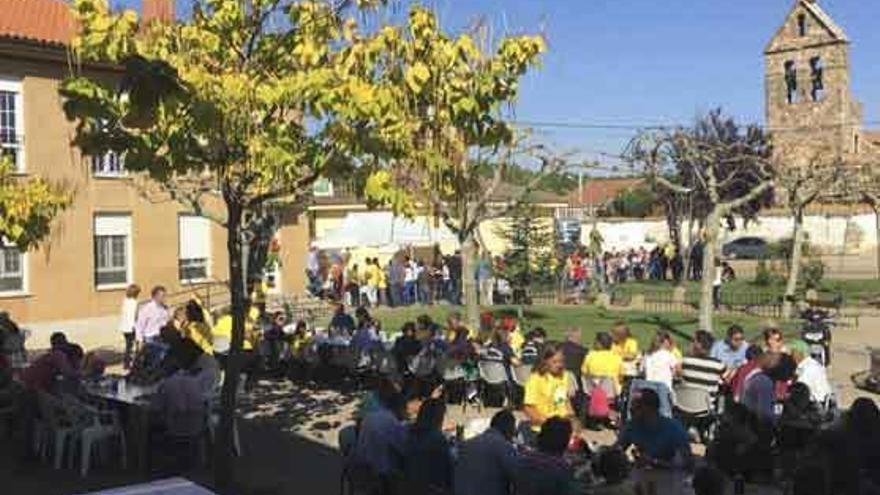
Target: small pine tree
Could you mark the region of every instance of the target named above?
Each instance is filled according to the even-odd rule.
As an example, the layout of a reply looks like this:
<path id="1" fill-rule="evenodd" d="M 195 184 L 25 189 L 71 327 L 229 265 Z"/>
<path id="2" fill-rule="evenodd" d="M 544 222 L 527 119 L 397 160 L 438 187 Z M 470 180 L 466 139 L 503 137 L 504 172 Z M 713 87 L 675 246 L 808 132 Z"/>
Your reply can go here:
<path id="1" fill-rule="evenodd" d="M 503 256 L 503 265 L 499 275 L 510 283 L 514 296 L 514 303 L 522 304 L 528 300 L 529 289 L 535 285 L 546 285 L 554 282 L 554 268 L 557 264 L 554 258 L 556 246 L 555 233 L 552 225 L 544 218 L 540 218 L 534 207 L 528 205 L 515 209 L 512 213 L 506 226 L 501 229 L 500 235 L 506 240 L 509 247 Z"/>

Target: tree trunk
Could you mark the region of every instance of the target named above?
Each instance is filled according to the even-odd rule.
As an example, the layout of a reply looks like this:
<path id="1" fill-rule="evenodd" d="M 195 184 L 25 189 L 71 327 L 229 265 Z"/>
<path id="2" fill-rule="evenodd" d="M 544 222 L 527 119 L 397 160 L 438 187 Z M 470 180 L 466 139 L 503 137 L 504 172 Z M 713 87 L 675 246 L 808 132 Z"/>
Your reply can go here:
<path id="1" fill-rule="evenodd" d="M 706 236 L 703 251 L 703 276 L 701 282 L 701 287 L 699 311 L 699 328 L 706 331 L 713 333 L 713 284 L 715 277 L 715 265 L 717 245 L 720 226 L 720 215 L 716 208 L 707 218 L 705 229 Z"/>
<path id="2" fill-rule="evenodd" d="M 783 317 L 788 319 L 791 315 L 794 298 L 799 276 L 800 270 L 802 251 L 802 247 L 804 239 L 803 218 L 803 210 L 798 210 L 793 217 L 793 237 L 792 250 L 788 278 L 784 295 L 783 310 Z"/>
<path id="3" fill-rule="evenodd" d="M 229 263 L 229 275 L 232 321 L 233 325 L 229 352 L 221 395 L 221 409 L 220 424 L 217 432 L 214 455 L 214 475 L 216 486 L 221 493 L 229 492 L 234 481 L 233 432 L 236 410 L 237 391 L 241 366 L 240 360 L 244 339 L 245 316 L 247 308 L 247 296 L 244 283 L 241 230 L 242 212 L 241 206 L 234 198 L 226 197 L 226 204 L 228 212 L 227 229 L 227 247 Z"/>
<path id="4" fill-rule="evenodd" d="M 462 273 L 461 277 L 462 291 L 462 297 L 465 307 L 465 319 L 468 325 L 474 330 L 479 329 L 480 320 L 479 315 L 478 292 L 475 275 L 477 248 L 473 234 L 470 234 L 461 241 Z"/>

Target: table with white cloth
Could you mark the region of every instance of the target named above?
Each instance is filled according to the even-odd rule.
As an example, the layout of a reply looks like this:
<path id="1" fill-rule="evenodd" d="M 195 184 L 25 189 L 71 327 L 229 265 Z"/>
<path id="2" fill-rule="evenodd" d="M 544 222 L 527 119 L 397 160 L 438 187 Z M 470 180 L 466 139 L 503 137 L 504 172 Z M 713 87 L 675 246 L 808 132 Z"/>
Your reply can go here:
<path id="1" fill-rule="evenodd" d="M 216 493 L 186 479 L 178 477 L 176 477 L 135 485 L 131 485 L 103 490 L 81 495 L 187 495 L 216 495 Z"/>

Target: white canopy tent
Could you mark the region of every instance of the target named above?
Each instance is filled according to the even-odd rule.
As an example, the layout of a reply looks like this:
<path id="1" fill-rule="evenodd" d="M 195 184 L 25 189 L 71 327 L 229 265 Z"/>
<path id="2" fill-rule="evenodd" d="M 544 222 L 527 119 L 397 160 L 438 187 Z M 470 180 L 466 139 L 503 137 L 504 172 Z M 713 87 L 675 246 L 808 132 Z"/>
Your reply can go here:
<path id="1" fill-rule="evenodd" d="M 380 211 L 376 212 L 352 212 L 347 215 L 340 226 L 330 231 L 321 238 L 314 241 L 313 245 L 319 249 L 330 250 L 366 248 L 374 248 L 384 253 L 393 253 L 404 247 L 427 247 L 439 244 L 442 252 L 451 252 L 457 249 L 457 238 L 445 225 L 433 226 L 429 218 L 421 217 L 410 219 L 394 216 L 391 212 Z"/>

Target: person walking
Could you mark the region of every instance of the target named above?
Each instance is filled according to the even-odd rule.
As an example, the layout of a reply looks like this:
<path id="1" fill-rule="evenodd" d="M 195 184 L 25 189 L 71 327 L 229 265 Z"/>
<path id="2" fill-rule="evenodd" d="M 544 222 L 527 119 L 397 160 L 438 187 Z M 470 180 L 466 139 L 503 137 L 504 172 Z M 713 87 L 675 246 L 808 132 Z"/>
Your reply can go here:
<path id="1" fill-rule="evenodd" d="M 125 349 L 123 359 L 123 368 L 129 370 L 133 354 L 135 341 L 135 326 L 137 319 L 138 301 L 137 299 L 141 291 L 140 287 L 136 284 L 131 284 L 127 287 L 125 297 L 121 305 L 119 329 L 123 335 L 125 344 Z"/>

